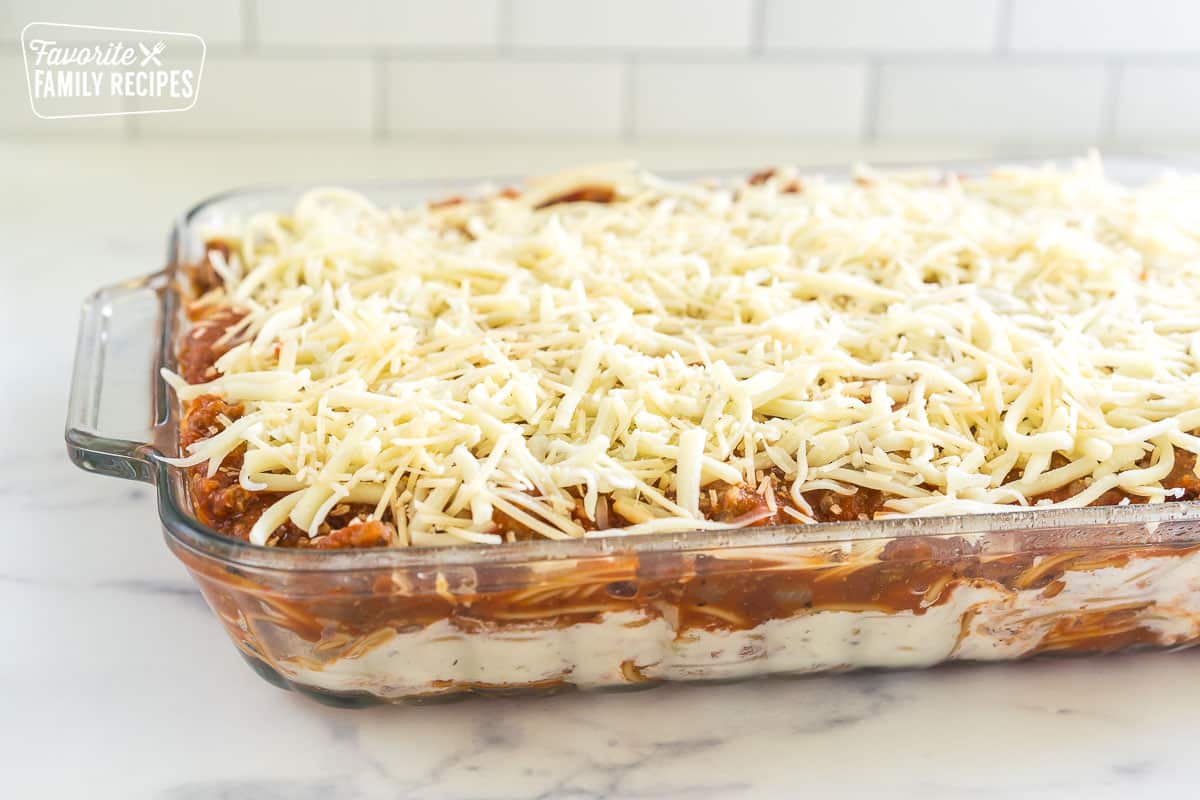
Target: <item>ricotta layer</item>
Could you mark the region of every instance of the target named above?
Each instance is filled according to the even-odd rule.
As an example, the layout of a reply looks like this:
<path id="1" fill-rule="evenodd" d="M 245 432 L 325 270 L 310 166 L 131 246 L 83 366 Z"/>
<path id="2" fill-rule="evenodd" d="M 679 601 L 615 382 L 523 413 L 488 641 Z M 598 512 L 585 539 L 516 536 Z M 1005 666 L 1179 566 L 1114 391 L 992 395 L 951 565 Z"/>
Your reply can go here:
<path id="1" fill-rule="evenodd" d="M 953 660 L 1009 660 L 1050 650 L 1073 649 L 1053 639 L 1055 631 L 1077 622 L 1085 625 L 1076 649 L 1090 651 L 1089 640 L 1140 628 L 1149 642 L 1166 647 L 1200 640 L 1200 552 L 1180 555 L 1134 558 L 1123 565 L 1085 571 L 1068 571 L 1050 587 L 1011 590 L 983 578 L 953 581 L 935 604 L 921 611 L 881 612 L 818 610 L 766 622 L 747 630 L 676 629 L 666 618 L 639 611 L 608 612 L 598 621 L 560 627 L 530 626 L 467 632 L 445 619 L 415 631 L 376 636 L 382 643 L 354 656 L 321 661 L 311 645 L 296 637 L 288 650 L 305 654 L 275 664 L 290 681 L 333 692 L 366 692 L 381 698 L 433 695 L 473 688 L 516 688 L 562 682 L 586 689 L 650 681 L 721 680 L 784 673 L 807 673 L 864 668 L 918 668 Z M 1122 615 L 1107 622 L 1097 621 L 1105 612 Z"/>

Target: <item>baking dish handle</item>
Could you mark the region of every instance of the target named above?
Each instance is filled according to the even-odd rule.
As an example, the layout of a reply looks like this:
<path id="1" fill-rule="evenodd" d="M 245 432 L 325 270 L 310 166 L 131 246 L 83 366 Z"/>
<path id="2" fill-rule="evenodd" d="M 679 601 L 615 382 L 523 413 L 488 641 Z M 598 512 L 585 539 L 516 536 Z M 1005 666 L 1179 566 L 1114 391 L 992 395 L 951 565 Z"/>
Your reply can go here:
<path id="1" fill-rule="evenodd" d="M 153 432 L 157 353 L 166 312 L 168 277 L 165 271 L 97 290 L 83 304 L 71 385 L 65 437 L 69 458 L 82 469 L 107 475 L 153 483 L 155 479 Z"/>

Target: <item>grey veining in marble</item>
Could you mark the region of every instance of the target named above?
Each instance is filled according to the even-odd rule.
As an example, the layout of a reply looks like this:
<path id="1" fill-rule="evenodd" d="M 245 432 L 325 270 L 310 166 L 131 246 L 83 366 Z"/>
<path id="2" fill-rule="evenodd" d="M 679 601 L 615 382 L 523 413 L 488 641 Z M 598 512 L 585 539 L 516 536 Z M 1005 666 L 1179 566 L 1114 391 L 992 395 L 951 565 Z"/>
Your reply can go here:
<path id="1" fill-rule="evenodd" d="M 247 669 L 162 541 L 148 488 L 85 474 L 67 463 L 60 438 L 78 305 L 87 289 L 156 268 L 171 213 L 220 188 L 252 181 L 466 170 L 505 173 L 579 159 L 577 151 L 527 148 L 492 156 L 365 147 L 352 153 L 330 145 L 76 145 L 52 142 L 0 144 L 0 279 L 0 352 L 9 380 L 0 391 L 0 516 L 4 547 L 0 578 L 0 796 L 186 800 L 358 800 L 362 798 L 763 798 L 1190 798 L 1200 796 L 1200 651 L 747 683 L 608 695 L 576 694 L 529 700 L 475 700 L 451 705 L 337 711 L 271 687 Z"/>

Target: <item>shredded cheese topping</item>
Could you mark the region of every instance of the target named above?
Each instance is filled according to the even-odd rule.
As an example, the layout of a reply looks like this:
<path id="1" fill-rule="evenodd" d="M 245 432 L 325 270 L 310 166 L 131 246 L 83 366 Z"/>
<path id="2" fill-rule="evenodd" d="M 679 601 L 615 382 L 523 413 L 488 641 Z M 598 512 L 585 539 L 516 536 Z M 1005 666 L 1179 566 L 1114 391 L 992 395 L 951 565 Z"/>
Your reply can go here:
<path id="1" fill-rule="evenodd" d="M 241 341 L 216 362 L 221 376 L 200 386 L 164 373 L 183 402 L 209 392 L 245 405 L 244 415 L 173 463 L 217 468 L 229 452 L 245 446 L 240 482 L 246 489 L 284 493 L 254 526 L 250 539 L 261 544 L 288 519 L 313 537 L 331 509 L 344 502 L 367 503 L 397 526 L 397 544 L 498 543 L 498 513 L 552 540 L 585 536 L 576 505 L 593 521 L 601 494 L 627 525 L 586 535 L 631 534 L 722 526 L 701 516 L 700 499 L 715 481 L 757 487 L 775 504 L 774 475 L 795 519 L 807 520 L 805 491 L 875 489 L 889 497 L 884 514 L 945 514 L 1013 508 L 1066 486 L 1084 487 L 1056 505 L 1085 506 L 1111 489 L 1161 502 L 1177 448 L 1200 454 L 1200 284 L 1200 177 L 1170 175 L 1139 189 L 1111 183 L 1094 155 L 1070 169 L 1004 169 L 982 178 L 859 170 L 854 181 L 837 182 L 781 170 L 764 180 L 732 186 L 670 182 L 624 167 L 593 168 L 533 182 L 518 196 L 497 192 L 461 203 L 386 210 L 344 189 L 316 190 L 302 197 L 291 214 L 259 214 L 216 232 L 234 254 L 214 264 L 225 284 L 198 301 L 249 312 L 227 335 Z M 546 202 L 585 186 L 611 190 L 612 202 Z"/>

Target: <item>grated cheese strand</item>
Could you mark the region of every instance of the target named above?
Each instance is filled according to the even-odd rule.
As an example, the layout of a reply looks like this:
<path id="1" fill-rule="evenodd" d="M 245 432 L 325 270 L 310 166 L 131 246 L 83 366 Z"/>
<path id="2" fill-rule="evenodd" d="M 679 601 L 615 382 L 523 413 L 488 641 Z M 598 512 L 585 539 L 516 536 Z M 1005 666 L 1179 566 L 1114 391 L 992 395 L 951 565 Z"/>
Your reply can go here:
<path id="1" fill-rule="evenodd" d="M 211 382 L 192 386 L 165 375 L 182 401 L 213 392 L 245 407 L 243 416 L 171 463 L 216 467 L 243 446 L 242 486 L 286 493 L 255 524 L 250 539 L 262 543 L 288 519 L 313 537 L 338 503 L 367 502 L 377 518 L 394 514 L 400 544 L 495 543 L 499 514 L 548 539 L 722 526 L 702 519 L 701 501 L 716 502 L 715 482 L 744 483 L 800 521 L 813 519 L 806 492 L 878 490 L 889 496 L 883 514 L 940 514 L 1003 510 L 1057 492 L 1059 506 L 1086 505 L 1113 488 L 1157 502 L 1167 498 L 1175 448 L 1200 453 L 1200 177 L 1170 174 L 1139 188 L 1115 184 L 1094 155 L 1067 169 L 1002 169 L 981 178 L 860 170 L 854 182 L 803 177 L 785 169 L 754 185 L 678 184 L 616 164 L 541 179 L 519 196 L 498 192 L 453 204 L 384 209 L 351 192 L 332 188 L 307 193 L 290 214 L 261 213 L 213 231 L 232 251 L 215 265 L 225 284 L 197 301 L 201 307 L 235 306 L 247 312 Z M 599 186 L 613 202 L 551 203 L 574 190 Z M 581 519 L 629 525 L 591 532 Z M 762 476 L 783 476 L 778 493 Z"/>

